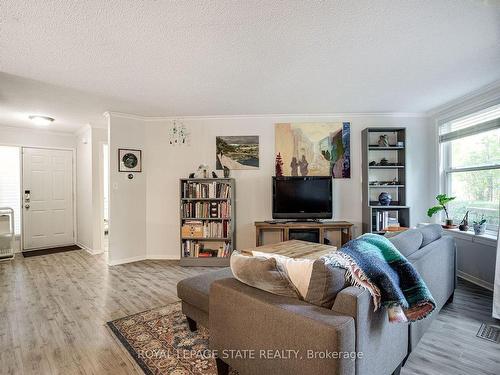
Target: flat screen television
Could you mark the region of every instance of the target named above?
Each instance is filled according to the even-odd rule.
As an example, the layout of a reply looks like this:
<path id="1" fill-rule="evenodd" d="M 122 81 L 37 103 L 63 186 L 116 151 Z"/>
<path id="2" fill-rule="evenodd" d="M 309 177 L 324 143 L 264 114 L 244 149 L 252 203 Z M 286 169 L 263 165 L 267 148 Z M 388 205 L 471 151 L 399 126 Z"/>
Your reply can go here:
<path id="1" fill-rule="evenodd" d="M 332 207 L 332 178 L 328 176 L 292 177 L 273 177 L 273 219 L 331 219 L 333 214 Z"/>

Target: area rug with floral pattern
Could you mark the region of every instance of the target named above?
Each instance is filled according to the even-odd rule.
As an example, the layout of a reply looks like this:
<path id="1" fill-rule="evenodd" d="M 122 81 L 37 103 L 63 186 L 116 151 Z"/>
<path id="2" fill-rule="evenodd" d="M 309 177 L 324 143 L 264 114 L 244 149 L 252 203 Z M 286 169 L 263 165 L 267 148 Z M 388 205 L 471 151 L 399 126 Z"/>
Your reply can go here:
<path id="1" fill-rule="evenodd" d="M 181 310 L 181 303 L 177 302 L 169 305 L 149 310 L 108 322 L 107 325 L 144 372 L 148 375 L 217 375 L 216 364 L 212 354 L 208 347 L 209 333 L 206 328 L 200 327 L 195 333 L 189 330 L 186 319 Z M 230 375 L 238 375 L 233 370 Z"/>

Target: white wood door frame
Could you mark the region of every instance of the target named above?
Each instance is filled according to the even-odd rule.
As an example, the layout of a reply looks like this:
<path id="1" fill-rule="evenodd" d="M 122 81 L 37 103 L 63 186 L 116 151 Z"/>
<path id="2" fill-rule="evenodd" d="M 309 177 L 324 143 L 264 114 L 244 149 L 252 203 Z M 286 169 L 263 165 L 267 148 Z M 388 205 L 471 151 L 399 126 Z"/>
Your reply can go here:
<path id="1" fill-rule="evenodd" d="M 66 151 L 72 151 L 72 191 L 73 203 L 72 201 L 73 209 L 73 242 L 76 243 L 78 233 L 77 222 L 77 208 L 76 203 L 77 199 L 76 180 L 77 175 L 76 166 L 76 148 L 55 147 L 41 146 L 36 146 L 12 145 L 10 146 L 15 146 L 20 148 L 19 156 L 20 160 L 20 201 L 21 205 L 20 210 L 20 225 L 21 229 L 20 242 L 20 251 L 24 251 L 24 219 L 25 221 L 24 212 L 24 200 L 23 202 L 24 194 L 23 187 L 24 183 L 23 178 L 24 173 L 23 164 L 23 150 L 30 148 L 51 150 Z"/>
<path id="2" fill-rule="evenodd" d="M 109 214 L 109 170 L 109 141 L 100 141 L 99 144 L 99 205 L 99 209 L 100 231 L 100 240 L 101 244 L 99 253 L 105 251 L 104 218 L 104 149 L 103 145 L 108 145 L 108 192 L 107 191 L 108 199 L 108 216 Z M 108 222 L 108 231 L 109 229 L 109 220 Z"/>

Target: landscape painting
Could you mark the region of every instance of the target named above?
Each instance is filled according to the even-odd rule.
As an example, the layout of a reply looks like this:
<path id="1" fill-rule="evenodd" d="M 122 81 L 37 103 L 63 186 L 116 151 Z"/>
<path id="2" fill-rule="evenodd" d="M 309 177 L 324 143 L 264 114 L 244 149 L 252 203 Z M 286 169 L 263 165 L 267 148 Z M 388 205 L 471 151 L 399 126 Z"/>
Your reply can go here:
<path id="1" fill-rule="evenodd" d="M 283 162 L 283 176 L 331 176 L 335 178 L 351 178 L 350 149 L 350 122 L 329 123 L 281 123 L 275 124 L 275 155 L 280 154 Z"/>
<path id="2" fill-rule="evenodd" d="M 226 167 L 231 170 L 259 169 L 259 136 L 216 136 L 216 169 L 220 170 Z"/>

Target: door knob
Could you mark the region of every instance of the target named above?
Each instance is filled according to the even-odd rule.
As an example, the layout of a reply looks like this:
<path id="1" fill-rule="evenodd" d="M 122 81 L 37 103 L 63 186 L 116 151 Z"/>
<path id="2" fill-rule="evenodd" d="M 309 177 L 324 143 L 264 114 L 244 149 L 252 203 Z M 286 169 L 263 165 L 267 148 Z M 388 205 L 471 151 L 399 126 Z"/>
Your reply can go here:
<path id="1" fill-rule="evenodd" d="M 30 205 L 29 204 L 25 204 L 25 208 L 28 209 L 30 208 Z"/>

